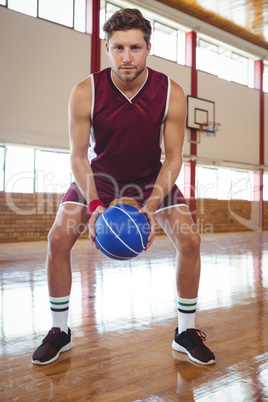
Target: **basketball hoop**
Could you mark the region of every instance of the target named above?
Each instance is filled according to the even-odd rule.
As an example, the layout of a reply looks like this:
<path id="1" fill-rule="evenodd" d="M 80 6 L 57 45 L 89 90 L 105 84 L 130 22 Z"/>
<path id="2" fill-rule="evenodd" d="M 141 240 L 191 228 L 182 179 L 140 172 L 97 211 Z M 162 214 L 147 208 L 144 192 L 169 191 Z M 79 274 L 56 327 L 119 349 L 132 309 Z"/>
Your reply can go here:
<path id="1" fill-rule="evenodd" d="M 205 132 L 207 136 L 216 136 L 216 133 L 220 130 L 221 124 L 217 122 L 207 122 L 203 123 L 200 123 L 200 132 Z"/>

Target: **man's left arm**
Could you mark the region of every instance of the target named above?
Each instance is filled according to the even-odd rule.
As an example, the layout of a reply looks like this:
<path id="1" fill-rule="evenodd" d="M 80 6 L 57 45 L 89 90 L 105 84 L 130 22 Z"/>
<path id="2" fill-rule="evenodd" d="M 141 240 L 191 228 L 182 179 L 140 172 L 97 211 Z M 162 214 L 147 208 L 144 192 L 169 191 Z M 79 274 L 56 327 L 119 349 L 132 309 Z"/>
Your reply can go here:
<path id="1" fill-rule="evenodd" d="M 182 163 L 182 156 L 185 131 L 186 104 L 184 92 L 180 86 L 173 81 L 171 81 L 170 101 L 167 116 L 165 122 L 164 139 L 165 159 L 157 178 L 151 195 L 147 202 L 140 211 L 140 213 L 145 213 L 151 226 L 151 232 L 148 238 L 148 243 L 146 249 L 152 244 L 155 234 L 156 221 L 153 215 L 158 208 L 161 202 L 173 187 L 181 169 Z"/>

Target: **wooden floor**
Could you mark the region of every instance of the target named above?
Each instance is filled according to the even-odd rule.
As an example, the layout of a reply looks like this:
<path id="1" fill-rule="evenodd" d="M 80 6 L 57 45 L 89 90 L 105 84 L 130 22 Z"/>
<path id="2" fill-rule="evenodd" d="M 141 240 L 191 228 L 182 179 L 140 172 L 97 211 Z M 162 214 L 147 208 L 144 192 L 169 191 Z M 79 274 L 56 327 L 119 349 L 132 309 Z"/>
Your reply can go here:
<path id="1" fill-rule="evenodd" d="M 1 311 L 0 372 L 0 401 L 146 401 L 151 402 L 174 401 L 235 401 L 268 401 L 268 233 L 251 233 L 207 235 L 202 237 L 202 272 L 198 304 L 197 327 L 206 332 L 208 345 L 216 355 L 216 365 L 207 367 L 199 366 L 189 361 L 186 355 L 172 351 L 171 347 L 174 331 L 177 325 L 176 294 L 174 283 L 174 249 L 166 237 L 157 237 L 151 249 L 131 261 L 116 262 L 105 257 L 90 246 L 87 240 L 78 241 L 73 253 L 73 284 L 70 317 L 74 345 L 72 350 L 62 353 L 58 361 L 45 367 L 31 365 L 31 355 L 51 326 L 44 264 L 47 242 L 8 244 L 0 244 L 0 307 Z"/>

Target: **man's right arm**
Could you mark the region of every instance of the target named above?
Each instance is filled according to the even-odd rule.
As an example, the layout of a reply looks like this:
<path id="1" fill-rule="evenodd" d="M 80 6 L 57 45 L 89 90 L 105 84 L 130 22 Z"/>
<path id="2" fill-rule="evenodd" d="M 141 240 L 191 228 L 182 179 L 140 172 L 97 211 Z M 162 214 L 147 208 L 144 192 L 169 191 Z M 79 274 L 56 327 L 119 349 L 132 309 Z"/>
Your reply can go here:
<path id="1" fill-rule="evenodd" d="M 70 153 L 71 167 L 75 180 L 75 181 L 88 204 L 94 199 L 98 198 L 91 167 L 88 158 L 88 152 L 91 123 L 90 117 L 91 105 L 91 84 L 90 79 L 86 79 L 75 86 L 70 96 L 69 103 L 69 125 L 70 147 Z"/>
<path id="2" fill-rule="evenodd" d="M 90 77 L 75 86 L 70 96 L 69 103 L 69 125 L 70 147 L 70 152 L 71 168 L 77 185 L 89 205 L 91 201 L 99 199 L 95 184 L 92 170 L 88 158 L 88 148 L 90 144 L 91 114 L 91 97 L 92 95 L 91 80 Z M 95 234 L 94 225 L 99 214 L 105 210 L 102 206 L 99 206 L 93 213 L 89 223 L 90 239 L 92 243 L 96 244 L 94 241 Z"/>

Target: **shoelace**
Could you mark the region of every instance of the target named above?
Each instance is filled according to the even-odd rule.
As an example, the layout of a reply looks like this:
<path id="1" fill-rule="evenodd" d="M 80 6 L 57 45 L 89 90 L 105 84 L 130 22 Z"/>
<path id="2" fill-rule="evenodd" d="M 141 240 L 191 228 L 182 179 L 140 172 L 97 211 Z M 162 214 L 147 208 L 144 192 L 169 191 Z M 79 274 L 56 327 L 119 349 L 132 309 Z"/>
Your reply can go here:
<path id="1" fill-rule="evenodd" d="M 50 330 L 49 331 L 47 335 L 43 340 L 42 343 L 48 342 L 53 340 L 55 339 L 57 343 L 58 341 L 58 337 L 57 339 L 58 333 L 54 332 L 54 330 L 52 329 Z"/>
<path id="2" fill-rule="evenodd" d="M 206 340 L 206 334 L 202 331 L 198 329 L 192 329 L 191 332 L 192 337 L 193 335 L 194 340 L 198 342 L 199 343 Z"/>

